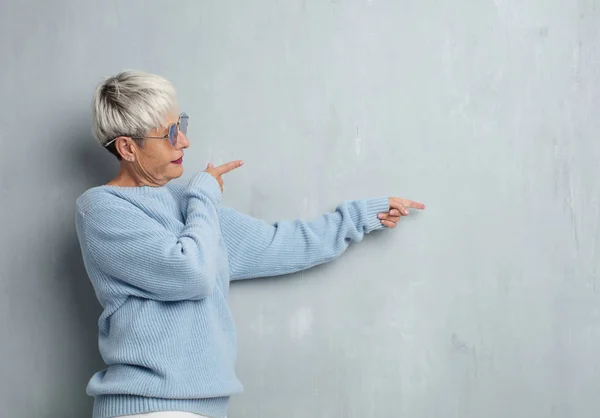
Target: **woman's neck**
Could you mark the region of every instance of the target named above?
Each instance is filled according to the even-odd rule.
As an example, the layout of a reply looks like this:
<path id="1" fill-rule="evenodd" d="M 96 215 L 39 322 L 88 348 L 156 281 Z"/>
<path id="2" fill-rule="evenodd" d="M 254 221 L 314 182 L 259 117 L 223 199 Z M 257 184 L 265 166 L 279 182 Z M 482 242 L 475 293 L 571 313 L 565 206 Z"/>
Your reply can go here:
<path id="1" fill-rule="evenodd" d="M 116 176 L 106 184 L 110 186 L 129 187 L 142 187 L 140 186 L 159 187 L 164 185 L 150 179 L 146 179 L 139 176 L 135 173 L 132 167 L 127 167 L 127 163 L 121 161 L 121 166 Z"/>

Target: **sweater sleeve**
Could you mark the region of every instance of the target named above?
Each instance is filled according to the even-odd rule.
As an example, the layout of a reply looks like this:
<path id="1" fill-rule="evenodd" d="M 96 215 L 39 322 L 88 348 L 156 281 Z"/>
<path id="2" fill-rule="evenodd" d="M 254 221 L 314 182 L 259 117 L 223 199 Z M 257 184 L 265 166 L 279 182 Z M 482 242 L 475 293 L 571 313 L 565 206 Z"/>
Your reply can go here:
<path id="1" fill-rule="evenodd" d="M 76 227 L 83 247 L 101 271 L 127 286 L 137 295 L 161 301 L 172 301 L 204 298 L 212 293 L 214 287 L 217 255 L 220 232 L 218 210 L 221 194 L 218 184 L 212 176 L 203 172 L 195 176 L 184 191 L 184 197 L 187 201 L 187 219 L 182 232 L 176 235 L 147 214 L 153 208 L 140 208 L 114 195 L 97 199 L 85 210 L 78 206 Z"/>
<path id="2" fill-rule="evenodd" d="M 344 252 L 351 242 L 360 242 L 366 234 L 377 229 L 385 228 L 377 217 L 377 213 L 389 211 L 389 203 L 387 198 L 369 200 L 349 201 L 338 206 L 334 212 L 327 213 L 309 222 L 299 220 L 278 222 L 272 225 L 265 222 L 240 213 L 230 208 L 220 209 L 221 226 L 230 261 L 230 276 L 234 280 L 282 275 L 299 271 L 333 260 Z"/>

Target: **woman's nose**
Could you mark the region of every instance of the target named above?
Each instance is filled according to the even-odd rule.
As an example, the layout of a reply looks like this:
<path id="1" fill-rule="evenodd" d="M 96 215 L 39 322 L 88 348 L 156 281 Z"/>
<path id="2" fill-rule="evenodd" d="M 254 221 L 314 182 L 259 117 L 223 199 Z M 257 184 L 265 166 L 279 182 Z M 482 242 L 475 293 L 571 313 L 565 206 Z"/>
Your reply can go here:
<path id="1" fill-rule="evenodd" d="M 176 143 L 176 147 L 177 149 L 188 148 L 190 144 L 189 140 L 185 134 L 179 130 Z"/>

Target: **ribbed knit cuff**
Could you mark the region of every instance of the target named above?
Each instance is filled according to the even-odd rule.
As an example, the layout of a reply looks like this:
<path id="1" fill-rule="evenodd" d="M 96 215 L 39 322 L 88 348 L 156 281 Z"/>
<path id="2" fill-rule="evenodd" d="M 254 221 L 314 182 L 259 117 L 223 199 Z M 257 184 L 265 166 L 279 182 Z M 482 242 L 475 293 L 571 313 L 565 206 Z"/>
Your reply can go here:
<path id="1" fill-rule="evenodd" d="M 221 202 L 222 194 L 219 184 L 215 178 L 210 174 L 206 172 L 200 172 L 193 176 L 188 185 L 189 192 L 200 192 L 206 196 L 216 205 L 217 205 Z"/>
<path id="2" fill-rule="evenodd" d="M 381 222 L 378 218 L 378 214 L 384 212 L 388 212 L 390 207 L 389 204 L 389 198 L 383 198 L 369 199 L 365 201 L 366 207 L 366 217 L 367 215 L 366 231 L 367 233 L 375 230 L 380 229 L 386 228 Z"/>
<path id="3" fill-rule="evenodd" d="M 132 395 L 102 395 L 95 398 L 93 413 L 93 418 L 111 418 L 123 416 L 143 414 L 152 412 L 169 411 L 185 411 L 210 417 L 221 418 L 226 417 L 229 401 L 229 397 L 210 398 L 193 400 L 175 399 L 166 399 L 150 398 Z"/>

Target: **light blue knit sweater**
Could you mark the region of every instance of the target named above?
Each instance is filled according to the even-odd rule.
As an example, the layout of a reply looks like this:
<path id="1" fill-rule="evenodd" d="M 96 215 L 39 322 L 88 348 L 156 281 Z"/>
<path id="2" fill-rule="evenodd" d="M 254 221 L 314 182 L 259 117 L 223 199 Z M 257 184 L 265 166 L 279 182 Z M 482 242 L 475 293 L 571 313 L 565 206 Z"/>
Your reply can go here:
<path id="1" fill-rule="evenodd" d="M 77 201 L 76 227 L 87 272 L 104 311 L 99 319 L 99 350 L 108 368 L 95 374 L 89 382 L 87 393 L 95 397 L 94 418 L 101 418 L 168 410 L 187 411 L 213 417 L 225 417 L 230 396 L 240 392 L 242 387 L 235 374 L 236 350 L 236 333 L 227 300 L 230 280 L 287 274 L 329 261 L 340 255 L 352 241 L 360 241 L 364 234 L 383 227 L 376 215 L 389 209 L 387 198 L 345 202 L 335 210 L 309 222 L 291 221 L 269 224 L 220 206 L 221 192 L 216 179 L 201 171 L 186 186 L 140 187 L 99 186 L 86 191 Z"/>

